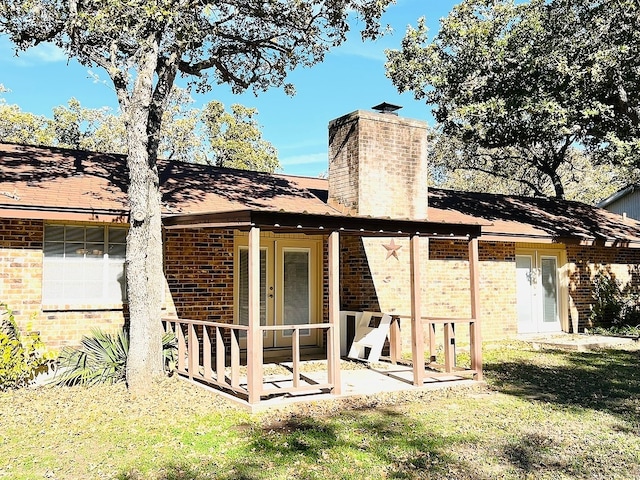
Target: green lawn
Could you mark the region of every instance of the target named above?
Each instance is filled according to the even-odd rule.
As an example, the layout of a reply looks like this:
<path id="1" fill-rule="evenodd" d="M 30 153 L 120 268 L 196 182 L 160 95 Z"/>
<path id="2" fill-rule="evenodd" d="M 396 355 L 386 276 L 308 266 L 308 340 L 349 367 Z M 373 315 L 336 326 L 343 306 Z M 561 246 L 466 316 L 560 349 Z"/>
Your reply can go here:
<path id="1" fill-rule="evenodd" d="M 603 478 L 640 478 L 640 350 L 612 350 L 589 353 L 530 351 L 523 343 L 488 346 L 485 352 L 485 369 L 488 387 L 426 394 L 401 394 L 300 405 L 284 410 L 250 415 L 206 391 L 171 378 L 155 386 L 155 394 L 147 398 L 131 398 L 122 386 L 27 390 L 0 394 L 0 478 L 23 479 L 62 479 L 105 478 L 128 479 L 380 479 Z"/>

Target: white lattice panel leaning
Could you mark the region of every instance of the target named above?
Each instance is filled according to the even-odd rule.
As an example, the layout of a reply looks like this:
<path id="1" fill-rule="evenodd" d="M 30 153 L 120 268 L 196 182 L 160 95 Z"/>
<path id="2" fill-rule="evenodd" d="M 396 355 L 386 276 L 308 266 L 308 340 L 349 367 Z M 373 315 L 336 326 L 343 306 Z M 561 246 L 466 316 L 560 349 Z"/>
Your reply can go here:
<path id="1" fill-rule="evenodd" d="M 357 319 L 355 336 L 348 355 L 349 358 L 374 362 L 378 361 L 382 352 L 385 340 L 389 333 L 389 329 L 392 318 L 389 314 L 374 312 L 362 312 L 362 315 Z"/>

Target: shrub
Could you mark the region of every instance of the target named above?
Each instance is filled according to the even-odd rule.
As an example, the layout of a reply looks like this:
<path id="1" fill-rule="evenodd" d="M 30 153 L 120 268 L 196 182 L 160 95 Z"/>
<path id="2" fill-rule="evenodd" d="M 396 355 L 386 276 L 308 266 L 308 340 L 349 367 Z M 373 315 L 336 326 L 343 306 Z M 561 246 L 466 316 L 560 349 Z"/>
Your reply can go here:
<path id="1" fill-rule="evenodd" d="M 640 325 L 634 326 L 627 325 L 627 326 L 614 327 L 606 328 L 600 327 L 596 327 L 588 331 L 589 334 L 598 335 L 606 335 L 636 337 L 640 337 Z"/>
<path id="2" fill-rule="evenodd" d="M 618 328 L 626 326 L 635 326 L 640 324 L 640 311 L 638 294 L 633 293 L 629 287 L 623 288 L 620 282 L 616 279 L 603 272 L 598 272 L 594 279 L 594 285 L 592 294 L 594 301 L 591 311 L 590 320 L 594 327 L 611 328 L 609 327 Z"/>
<path id="3" fill-rule="evenodd" d="M 53 363 L 53 355 L 45 351 L 45 346 L 37 332 L 32 332 L 22 335 L 15 321 L 12 310 L 4 303 L 0 303 L 0 391 L 23 387 L 31 383 L 38 373 L 43 373 L 49 370 Z"/>
<path id="4" fill-rule="evenodd" d="M 58 373 L 53 381 L 55 385 L 89 385 L 101 383 L 112 384 L 126 380 L 126 368 L 129 345 L 129 338 L 127 333 L 124 329 L 113 335 L 94 329 L 91 336 L 83 336 L 79 348 L 68 348 L 64 349 L 58 360 L 59 364 Z M 166 333 L 163 337 L 163 357 L 166 370 L 171 372 L 175 369 L 176 353 L 176 341 L 173 333 Z"/>
<path id="5" fill-rule="evenodd" d="M 592 296 L 594 300 L 591 311 L 590 320 L 592 325 L 598 327 L 608 327 L 620 324 L 623 305 L 621 286 L 619 281 L 602 272 L 598 272 L 594 278 Z"/>

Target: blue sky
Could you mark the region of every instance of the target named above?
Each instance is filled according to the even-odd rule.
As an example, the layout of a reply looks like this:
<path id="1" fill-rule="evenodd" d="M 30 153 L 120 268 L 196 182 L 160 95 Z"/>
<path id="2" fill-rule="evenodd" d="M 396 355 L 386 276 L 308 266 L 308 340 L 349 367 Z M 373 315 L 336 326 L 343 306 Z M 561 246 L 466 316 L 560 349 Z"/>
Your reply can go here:
<path id="1" fill-rule="evenodd" d="M 352 31 L 347 42 L 327 55 L 323 63 L 310 68 L 294 70 L 288 79 L 295 84 L 297 94 L 290 98 L 280 90 L 273 89 L 256 97 L 251 93 L 234 96 L 226 86 L 216 86 L 205 96 L 194 95 L 197 107 L 215 99 L 223 102 L 228 108 L 233 102 L 259 109 L 258 120 L 262 128 L 264 138 L 272 143 L 278 150 L 283 172 L 287 174 L 317 176 L 327 171 L 327 125 L 330 120 L 358 109 L 367 109 L 384 101 L 404 106 L 399 115 L 406 117 L 421 119 L 433 124 L 429 106 L 413 99 L 412 93 L 399 94 L 384 74 L 385 48 L 399 48 L 408 24 L 415 25 L 419 17 L 425 16 L 432 34 L 437 31 L 439 19 L 447 15 L 457 0 L 397 0 L 397 4 L 390 6 L 382 21 L 390 25 L 394 31 L 377 41 L 363 43 L 360 39 L 357 24 L 352 25 Z M 85 108 L 108 106 L 117 111 L 117 102 L 106 73 L 95 67 L 92 71 L 108 82 L 96 82 L 89 73 L 89 69 L 72 60 L 67 60 L 61 52 L 48 45 L 38 47 L 15 56 L 7 39 L 0 36 L 0 83 L 12 91 L 3 95 L 7 103 L 19 105 L 23 111 L 50 116 L 54 106 L 66 104 L 70 97 L 76 97 Z"/>

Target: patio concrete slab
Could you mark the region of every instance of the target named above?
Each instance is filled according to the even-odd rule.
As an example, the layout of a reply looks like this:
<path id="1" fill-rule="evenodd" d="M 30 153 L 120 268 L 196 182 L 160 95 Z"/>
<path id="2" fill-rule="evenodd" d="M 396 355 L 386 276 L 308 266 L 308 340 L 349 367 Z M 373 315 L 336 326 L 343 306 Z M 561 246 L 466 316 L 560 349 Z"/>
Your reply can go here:
<path id="1" fill-rule="evenodd" d="M 559 349 L 571 351 L 585 351 L 610 348 L 640 348 L 640 343 L 638 337 L 619 337 L 599 335 L 581 334 L 568 334 L 549 334 L 545 335 L 535 334 L 520 335 L 519 339 L 531 344 L 532 348 L 539 349 L 545 348 L 554 349 Z"/>
<path id="2" fill-rule="evenodd" d="M 263 387 L 267 395 L 272 392 L 272 396 L 264 397 L 259 404 L 250 404 L 245 400 L 214 388 L 205 386 L 200 383 L 195 383 L 225 397 L 249 411 L 254 412 L 283 407 L 296 403 L 325 401 L 360 396 L 372 396 L 376 394 L 410 391 L 414 392 L 484 385 L 484 382 L 473 381 L 467 377 L 453 375 L 444 377 L 430 378 L 427 370 L 424 386 L 416 386 L 412 385 L 413 373 L 410 366 L 378 363 L 373 367 L 368 367 L 364 364 L 359 368 L 341 370 L 341 383 L 342 391 L 340 395 L 335 395 L 323 390 L 311 390 L 300 393 L 279 393 L 279 390 L 293 386 L 292 376 L 284 374 L 265 375 Z M 311 370 L 301 373 L 301 382 L 308 386 L 327 384 L 327 372 L 323 370 Z M 282 367 L 286 368 L 290 366 L 286 362 L 279 364 L 266 364 L 265 368 L 275 368 Z M 241 379 L 241 385 L 246 385 L 246 379 Z"/>

